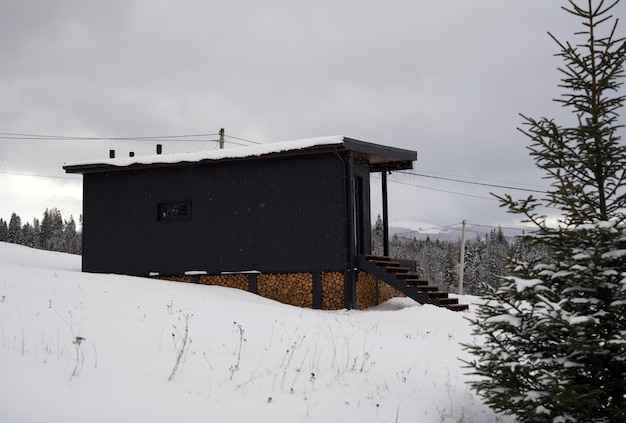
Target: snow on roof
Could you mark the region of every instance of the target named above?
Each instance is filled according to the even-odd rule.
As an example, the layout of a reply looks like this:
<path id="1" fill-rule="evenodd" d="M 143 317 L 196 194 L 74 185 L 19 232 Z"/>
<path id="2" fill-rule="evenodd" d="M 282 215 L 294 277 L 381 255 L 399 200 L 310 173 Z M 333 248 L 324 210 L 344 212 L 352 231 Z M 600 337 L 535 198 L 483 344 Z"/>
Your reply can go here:
<path id="1" fill-rule="evenodd" d="M 64 164 L 64 168 L 76 166 L 101 165 L 116 166 L 128 166 L 138 164 L 144 165 L 165 163 L 198 162 L 205 160 L 217 160 L 233 158 L 241 158 L 259 156 L 267 154 L 310 148 L 314 146 L 344 144 L 344 136 L 328 136 L 314 138 L 263 144 L 234 148 L 181 153 L 139 156 L 133 157 L 122 157 L 110 159 L 101 159 L 67 163 Z"/>

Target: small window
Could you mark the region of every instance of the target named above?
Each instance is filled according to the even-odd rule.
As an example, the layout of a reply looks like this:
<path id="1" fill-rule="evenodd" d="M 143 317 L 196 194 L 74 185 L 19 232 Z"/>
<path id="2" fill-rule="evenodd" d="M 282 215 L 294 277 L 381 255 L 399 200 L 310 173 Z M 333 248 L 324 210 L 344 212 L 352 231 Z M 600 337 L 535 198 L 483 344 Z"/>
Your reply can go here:
<path id="1" fill-rule="evenodd" d="M 157 204 L 157 221 L 172 221 L 191 220 L 191 201 L 178 201 L 176 202 L 163 202 Z"/>

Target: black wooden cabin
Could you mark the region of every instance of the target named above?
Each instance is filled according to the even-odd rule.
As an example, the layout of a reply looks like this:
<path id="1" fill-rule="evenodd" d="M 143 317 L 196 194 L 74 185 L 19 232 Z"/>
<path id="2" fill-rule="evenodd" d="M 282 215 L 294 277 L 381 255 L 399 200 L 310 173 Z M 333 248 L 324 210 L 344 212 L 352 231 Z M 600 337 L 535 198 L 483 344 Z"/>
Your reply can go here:
<path id="1" fill-rule="evenodd" d="M 411 169 L 417 157 L 417 152 L 364 142 L 344 137 L 327 137 L 205 152 L 118 158 L 67 164 L 63 167 L 67 173 L 83 174 L 83 271 L 169 278 L 185 277 L 194 282 L 221 284 L 215 276 L 248 274 L 249 290 L 260 293 L 265 292 L 263 275 L 308 275 L 306 291 L 311 293 L 302 304 L 316 308 L 349 308 L 373 305 L 381 300 L 379 282 L 367 282 L 368 289 L 363 288 L 359 299 L 357 292 L 359 258 L 371 253 L 370 173 L 381 173 L 385 183 L 387 173 L 394 170 Z M 324 301 L 323 295 L 330 295 L 332 275 L 340 275 L 343 292 L 342 304 Z M 298 305 L 302 302 L 273 297 Z M 284 283 L 295 283 L 287 277 Z"/>

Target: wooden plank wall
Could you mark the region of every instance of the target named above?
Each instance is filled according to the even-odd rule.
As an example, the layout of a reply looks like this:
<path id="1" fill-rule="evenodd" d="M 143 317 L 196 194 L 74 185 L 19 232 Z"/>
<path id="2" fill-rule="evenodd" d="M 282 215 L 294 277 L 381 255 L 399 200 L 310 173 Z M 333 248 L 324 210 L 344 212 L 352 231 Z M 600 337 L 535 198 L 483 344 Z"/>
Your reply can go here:
<path id="1" fill-rule="evenodd" d="M 183 274 L 188 270 L 203 270 L 212 275 L 227 271 L 259 270 L 265 273 L 293 273 L 343 268 L 347 262 L 346 239 L 346 178 L 343 163 L 336 154 L 295 157 L 291 159 L 243 160 L 230 162 L 89 174 L 85 175 L 84 190 L 83 271 L 146 276 L 153 272 L 164 274 Z M 190 205 L 190 218 L 174 221 L 158 221 L 157 216 L 158 204 L 183 201 Z"/>

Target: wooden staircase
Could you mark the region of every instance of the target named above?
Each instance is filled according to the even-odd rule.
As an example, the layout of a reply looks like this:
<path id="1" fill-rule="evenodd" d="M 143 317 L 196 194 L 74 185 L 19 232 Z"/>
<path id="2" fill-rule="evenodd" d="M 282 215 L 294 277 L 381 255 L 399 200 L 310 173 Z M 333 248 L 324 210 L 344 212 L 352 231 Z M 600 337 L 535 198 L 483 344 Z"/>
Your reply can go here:
<path id="1" fill-rule="evenodd" d="M 357 264 L 359 269 L 373 275 L 414 300 L 421 304 L 431 304 L 443 307 L 455 311 L 462 311 L 468 309 L 468 305 L 459 303 L 457 298 L 450 298 L 448 293 L 440 291 L 437 286 L 429 285 L 428 280 L 420 278 L 418 274 L 405 267 L 401 267 L 400 262 L 387 256 L 366 255 L 357 255 Z"/>

